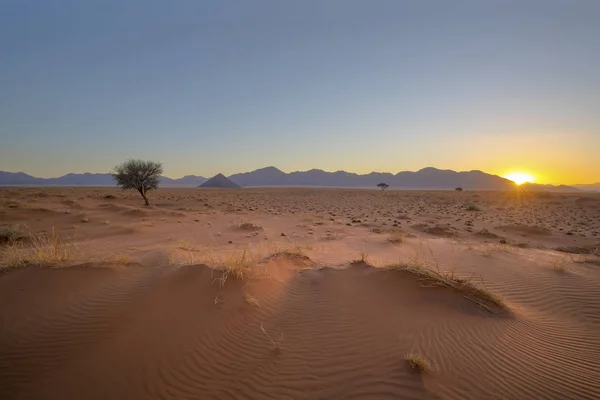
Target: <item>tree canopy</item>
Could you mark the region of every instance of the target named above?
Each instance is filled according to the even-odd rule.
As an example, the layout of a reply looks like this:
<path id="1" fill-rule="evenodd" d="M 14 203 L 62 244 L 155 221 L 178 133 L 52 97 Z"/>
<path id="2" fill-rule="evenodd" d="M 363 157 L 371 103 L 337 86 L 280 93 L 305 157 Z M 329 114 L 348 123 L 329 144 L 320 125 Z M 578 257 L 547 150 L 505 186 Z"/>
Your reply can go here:
<path id="1" fill-rule="evenodd" d="M 150 190 L 158 188 L 160 180 L 160 176 L 163 172 L 163 168 L 162 163 L 152 161 L 148 161 L 136 159 L 130 159 L 121 164 L 114 167 L 112 175 L 117 185 L 124 189 L 135 189 L 143 196 L 146 206 L 150 205 L 146 194 Z"/>

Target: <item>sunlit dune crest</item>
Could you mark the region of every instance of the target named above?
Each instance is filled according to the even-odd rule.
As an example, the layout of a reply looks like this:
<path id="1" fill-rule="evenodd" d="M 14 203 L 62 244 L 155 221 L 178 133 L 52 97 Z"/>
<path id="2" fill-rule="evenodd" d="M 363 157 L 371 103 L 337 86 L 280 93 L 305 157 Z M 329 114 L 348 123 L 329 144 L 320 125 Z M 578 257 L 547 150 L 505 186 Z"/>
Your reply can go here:
<path id="1" fill-rule="evenodd" d="M 532 175 L 528 173 L 522 172 L 513 172 L 505 175 L 504 176 L 505 178 L 513 181 L 518 185 L 520 185 L 524 183 L 530 183 L 535 182 L 535 177 Z"/>

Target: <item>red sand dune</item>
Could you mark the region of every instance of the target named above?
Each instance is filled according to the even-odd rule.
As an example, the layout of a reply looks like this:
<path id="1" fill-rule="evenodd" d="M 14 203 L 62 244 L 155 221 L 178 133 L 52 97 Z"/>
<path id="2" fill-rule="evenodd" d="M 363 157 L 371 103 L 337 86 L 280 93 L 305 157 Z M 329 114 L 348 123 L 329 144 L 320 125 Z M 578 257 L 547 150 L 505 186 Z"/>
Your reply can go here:
<path id="1" fill-rule="evenodd" d="M 0 276 L 0 399 L 501 399 L 600 399 L 600 270 L 591 257 L 588 262 L 571 262 L 563 274 L 545 265 L 564 256 L 541 247 L 486 249 L 484 255 L 477 246 L 491 246 L 456 222 L 452 223 L 462 242 L 428 236 L 416 229 L 401 245 L 387 242 L 385 234 L 372 233 L 372 227 L 391 228 L 370 216 L 377 213 L 382 193 L 351 192 L 359 204 L 352 206 L 340 196 L 334 221 L 346 207 L 356 222 L 347 227 L 345 219 L 337 224 L 325 216 L 309 223 L 310 207 L 331 200 L 331 191 L 299 193 L 313 200 L 307 205 L 290 206 L 287 192 L 278 201 L 278 195 L 205 194 L 200 202 L 191 194 L 177 205 L 199 209 L 178 211 L 185 216 L 169 216 L 163 209 L 128 212 L 136 198 L 121 200 L 119 207 L 98 209 L 96 200 L 81 195 L 77 202 L 89 216 L 89 223 L 59 209 L 51 223 L 65 228 L 78 223 L 75 236 L 86 254 L 131 250 L 130 262 L 94 261 L 64 268 L 15 267 Z M 198 254 L 199 249 L 185 249 L 175 237 L 210 245 L 218 252 L 237 251 L 242 243 L 254 245 L 278 238 L 282 232 L 307 246 L 305 251 L 314 261 L 290 257 L 265 258 L 254 267 L 255 274 L 238 279 L 230 275 L 222 285 L 220 271 L 200 263 L 177 264 L 168 260 L 165 248 L 181 254 Z M 504 298 L 510 310 L 502 315 L 489 313 L 454 289 L 433 286 L 412 274 L 383 267 L 376 261 L 407 254 L 424 242 L 431 247 L 444 269 L 453 264 L 463 277 L 474 272 L 484 278 L 486 288 Z M 424 217 L 407 203 L 389 202 L 389 213 L 401 208 L 416 222 L 446 213 L 431 206 Z M 244 203 L 255 209 L 244 214 L 244 219 L 264 228 L 257 233 L 234 227 L 241 211 L 228 211 Z M 430 369 L 420 373 L 413 370 L 404 358 L 409 351 L 426 357 Z M 571 234 L 562 236 L 550 228 L 542 238 L 548 246 L 575 240 Z M 487 211 L 487 221 L 480 221 L 482 227 L 501 226 L 502 212 Z M 127 234 L 102 221 L 115 218 L 137 226 Z M 360 245 L 378 267 L 348 262 L 358 255 Z M 27 209 L 4 210 L 2 218 L 24 221 Z M 430 195 L 440 203 L 453 201 L 455 193 Z M 45 223 L 34 213 L 29 224 L 42 230 Z M 491 194 L 485 194 L 488 211 L 497 204 Z M 48 207 L 58 207 L 49 196 L 39 201 Z M 580 236 L 578 244 L 589 245 L 594 240 Z M 326 232 L 336 230 L 336 239 L 324 239 Z M 215 204 L 222 204 L 206 212 L 204 202 Z M 455 208 L 453 221 L 460 215 L 471 216 Z M 173 196 L 183 193 L 173 190 L 161 196 Z M 532 225 L 524 214 L 520 225 Z M 567 195 L 562 202 L 576 203 Z M 143 225 L 151 218 L 155 226 Z"/>

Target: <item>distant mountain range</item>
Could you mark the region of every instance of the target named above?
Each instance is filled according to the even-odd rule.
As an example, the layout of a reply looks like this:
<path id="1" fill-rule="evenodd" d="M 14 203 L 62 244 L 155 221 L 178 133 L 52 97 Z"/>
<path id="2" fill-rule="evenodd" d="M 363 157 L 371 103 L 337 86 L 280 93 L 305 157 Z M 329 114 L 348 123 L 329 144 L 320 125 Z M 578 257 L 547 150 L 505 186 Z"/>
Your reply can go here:
<path id="1" fill-rule="evenodd" d="M 459 187 L 466 189 L 501 190 L 506 190 L 514 188 L 514 182 L 501 177 L 484 173 L 480 171 L 458 172 L 450 170 L 441 170 L 431 167 L 422 169 L 416 172 L 406 171 L 395 174 L 374 172 L 367 174 L 361 175 L 344 171 L 328 172 L 317 169 L 286 173 L 274 167 L 267 167 L 250 172 L 231 175 L 229 179 L 243 186 L 316 186 L 339 187 L 362 187 L 366 188 L 375 187 L 379 183 L 387 183 L 391 188 L 410 189 L 452 189 Z"/>
<path id="2" fill-rule="evenodd" d="M 592 191 L 596 191 L 600 192 L 600 182 L 596 182 L 598 183 L 586 184 L 582 184 L 570 185 L 573 187 L 582 190 Z"/>
<path id="3" fill-rule="evenodd" d="M 110 173 L 86 173 L 80 174 L 70 173 L 57 178 L 37 178 L 21 172 L 15 173 L 0 171 L 0 185 L 29 185 L 52 186 L 115 186 L 115 182 Z M 161 185 L 166 186 L 189 186 L 194 187 L 204 183 L 206 179 L 200 176 L 189 175 L 178 179 L 174 179 L 166 177 L 161 177 Z"/>
<path id="4" fill-rule="evenodd" d="M 458 172 L 451 170 L 442 170 L 430 167 L 415 171 L 404 171 L 396 174 L 374 172 L 367 174 L 357 174 L 344 171 L 328 172 L 316 169 L 286 173 L 272 166 L 243 173 L 234 174 L 226 178 L 241 186 L 291 186 L 375 188 L 378 183 L 387 183 L 391 188 L 402 189 L 453 189 L 459 187 L 468 190 L 510 190 L 515 188 L 514 182 L 496 175 L 488 174 L 478 170 Z M 78 186 L 115 186 L 112 176 L 107 173 L 93 173 L 76 174 L 72 173 L 56 178 L 37 178 L 21 172 L 15 173 L 0 171 L 0 185 Z M 525 190 L 533 191 L 576 192 L 582 190 L 600 190 L 600 183 L 588 185 L 566 186 L 543 185 L 530 183 L 520 186 Z M 178 179 L 161 176 L 161 186 L 197 187 L 208 180 L 201 176 L 189 175 Z"/>

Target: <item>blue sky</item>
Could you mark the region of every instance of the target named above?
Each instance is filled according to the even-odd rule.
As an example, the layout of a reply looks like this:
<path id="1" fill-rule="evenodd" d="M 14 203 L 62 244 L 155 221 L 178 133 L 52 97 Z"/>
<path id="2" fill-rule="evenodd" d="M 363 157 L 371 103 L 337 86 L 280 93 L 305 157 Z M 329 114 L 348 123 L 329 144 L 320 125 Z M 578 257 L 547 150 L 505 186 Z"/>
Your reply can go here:
<path id="1" fill-rule="evenodd" d="M 415 170 L 428 166 L 461 170 L 479 169 L 501 175 L 512 170 L 532 172 L 541 182 L 568 183 L 600 181 L 600 1 L 459 1 L 397 0 L 247 1 L 130 1 L 0 0 L 0 170 L 23 171 L 38 176 L 57 176 L 69 172 L 104 172 L 128 157 L 162 160 L 167 176 L 228 174 L 273 165 L 287 171 L 315 168 L 358 172 Z"/>

